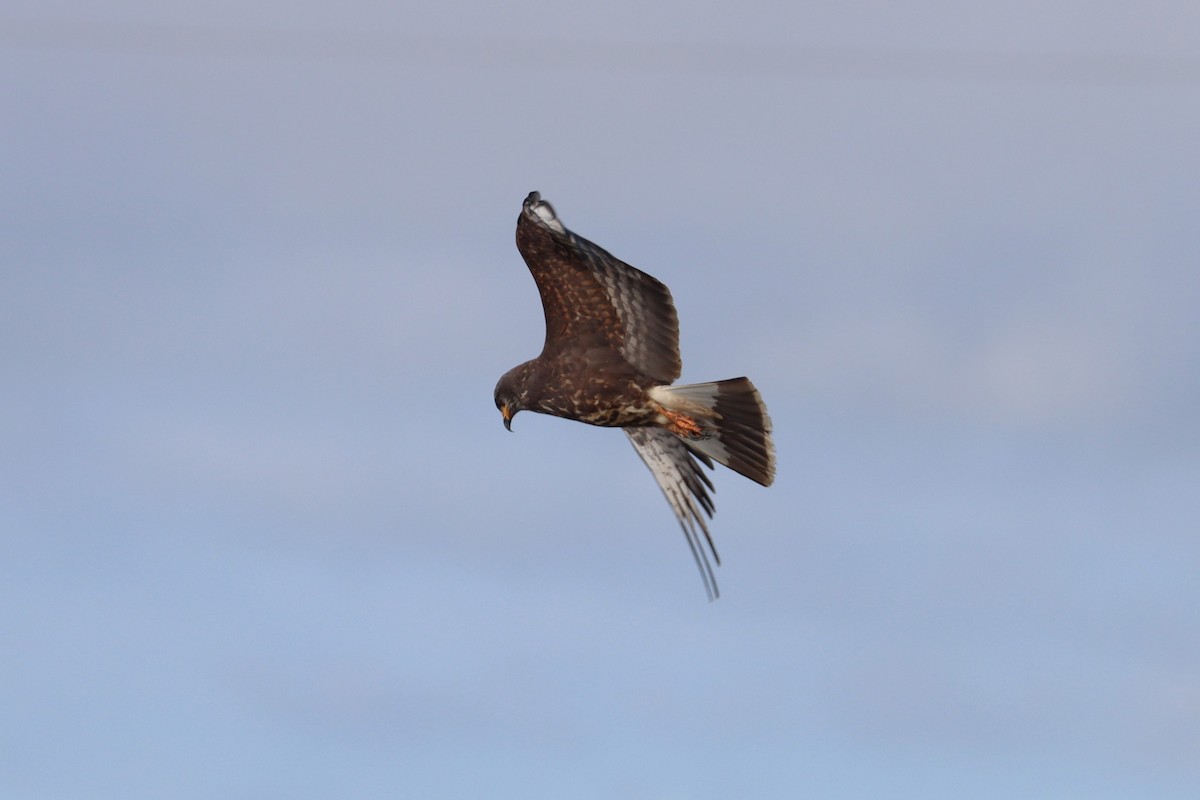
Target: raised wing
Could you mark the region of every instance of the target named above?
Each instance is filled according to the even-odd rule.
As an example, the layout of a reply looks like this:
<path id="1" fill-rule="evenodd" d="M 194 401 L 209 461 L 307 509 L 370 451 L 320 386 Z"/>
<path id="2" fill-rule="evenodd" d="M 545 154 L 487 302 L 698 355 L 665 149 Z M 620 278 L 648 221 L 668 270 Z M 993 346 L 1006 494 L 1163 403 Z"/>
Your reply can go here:
<path id="1" fill-rule="evenodd" d="M 679 521 L 703 580 L 709 599 L 714 600 L 720 595 L 708 553 L 719 566 L 720 560 L 701 510 L 710 518 L 716 509 L 708 492 L 714 490 L 711 481 L 701 468 L 701 462 L 711 470 L 714 464 L 708 457 L 690 450 L 683 441 L 664 429 L 650 427 L 624 428 L 638 454 L 654 476 Z"/>
<path id="2" fill-rule="evenodd" d="M 600 247 L 566 229 L 557 218 L 552 207 L 533 191 L 526 199 L 516 229 L 516 243 L 538 286 L 546 318 L 546 338 L 543 354 L 549 355 L 565 347 L 606 347 L 613 350 L 638 371 L 664 384 L 676 380 L 681 372 L 678 319 L 669 290 L 661 282 L 614 257 Z"/>

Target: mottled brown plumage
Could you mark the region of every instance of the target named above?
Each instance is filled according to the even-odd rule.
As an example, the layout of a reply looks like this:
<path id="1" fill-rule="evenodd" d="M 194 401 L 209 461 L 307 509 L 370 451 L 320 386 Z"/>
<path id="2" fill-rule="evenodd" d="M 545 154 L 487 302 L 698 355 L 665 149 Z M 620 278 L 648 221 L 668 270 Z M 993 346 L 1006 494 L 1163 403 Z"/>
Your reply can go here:
<path id="1" fill-rule="evenodd" d="M 699 465 L 711 468 L 715 460 L 764 485 L 772 484 L 775 466 L 770 420 L 755 388 L 747 378 L 683 386 L 669 386 L 681 373 L 678 320 L 669 290 L 660 282 L 563 227 L 551 207 L 535 191 L 526 198 L 517 224 L 516 243 L 538 286 L 545 314 L 546 336 L 541 355 L 506 372 L 497 385 L 494 399 L 507 428 L 516 412 L 529 410 L 607 427 L 622 427 L 664 492 L 685 533 L 711 599 L 718 593 L 707 551 L 720 563 L 704 518 L 713 514 L 712 483 Z"/>

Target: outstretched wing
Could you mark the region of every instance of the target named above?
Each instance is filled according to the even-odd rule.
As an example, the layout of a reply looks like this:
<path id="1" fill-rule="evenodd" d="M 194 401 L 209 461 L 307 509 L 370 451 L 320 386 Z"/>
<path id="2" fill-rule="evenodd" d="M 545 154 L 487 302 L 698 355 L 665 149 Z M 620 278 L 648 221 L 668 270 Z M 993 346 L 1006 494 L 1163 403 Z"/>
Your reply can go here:
<path id="1" fill-rule="evenodd" d="M 674 381 L 681 373 L 678 320 L 669 290 L 661 282 L 614 257 L 600 247 L 566 229 L 557 218 L 552 207 L 534 191 L 525 199 L 516 230 L 516 243 L 538 286 L 546 318 L 546 338 L 543 355 L 550 355 L 567 348 L 610 348 L 637 370 L 664 384 Z"/>
<path id="2" fill-rule="evenodd" d="M 711 518 L 715 508 L 709 492 L 714 486 L 699 464 L 713 468 L 713 463 L 708 457 L 690 450 L 682 440 L 663 428 L 640 427 L 624 429 L 641 458 L 653 474 L 680 523 L 703 580 L 710 600 L 716 599 L 719 593 L 708 553 L 712 553 L 713 560 L 719 565 L 720 559 L 706 525 L 704 514 Z"/>

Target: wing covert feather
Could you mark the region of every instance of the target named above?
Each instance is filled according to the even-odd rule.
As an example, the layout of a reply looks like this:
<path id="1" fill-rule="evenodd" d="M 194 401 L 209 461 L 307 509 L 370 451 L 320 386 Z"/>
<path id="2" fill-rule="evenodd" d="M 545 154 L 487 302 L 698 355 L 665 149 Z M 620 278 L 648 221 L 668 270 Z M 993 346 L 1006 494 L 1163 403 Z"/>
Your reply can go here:
<path id="1" fill-rule="evenodd" d="M 538 286 L 546 319 L 545 354 L 569 346 L 594 347 L 600 345 L 616 350 L 634 368 L 657 381 L 669 384 L 681 375 L 678 319 L 669 289 L 655 278 L 616 258 L 602 248 L 564 228 L 551 207 L 534 191 L 525 201 L 516 230 L 517 245 Z"/>

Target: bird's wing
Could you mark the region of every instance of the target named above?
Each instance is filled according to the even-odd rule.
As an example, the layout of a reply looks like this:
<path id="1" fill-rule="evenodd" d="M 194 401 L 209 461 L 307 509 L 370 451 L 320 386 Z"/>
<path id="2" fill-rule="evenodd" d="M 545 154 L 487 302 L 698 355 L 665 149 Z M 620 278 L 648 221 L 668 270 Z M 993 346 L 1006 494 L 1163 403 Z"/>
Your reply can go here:
<path id="1" fill-rule="evenodd" d="M 682 440 L 664 429 L 650 427 L 624 428 L 637 452 L 654 476 L 681 525 L 710 599 L 715 599 L 719 593 L 708 552 L 719 566 L 720 560 L 707 527 L 704 514 L 711 518 L 715 508 L 708 491 L 715 491 L 709 478 L 701 468 L 701 462 L 711 470 L 713 463 L 708 457 L 690 450 Z"/>
<path id="2" fill-rule="evenodd" d="M 539 288 L 546 319 L 546 341 L 543 353 L 549 355 L 568 347 L 589 349 L 603 346 L 615 351 L 638 371 L 664 384 L 674 381 L 681 374 L 678 319 L 669 290 L 663 283 L 614 257 L 604 249 L 566 229 L 557 218 L 552 207 L 534 191 L 525 199 L 517 226 L 515 241 Z"/>

